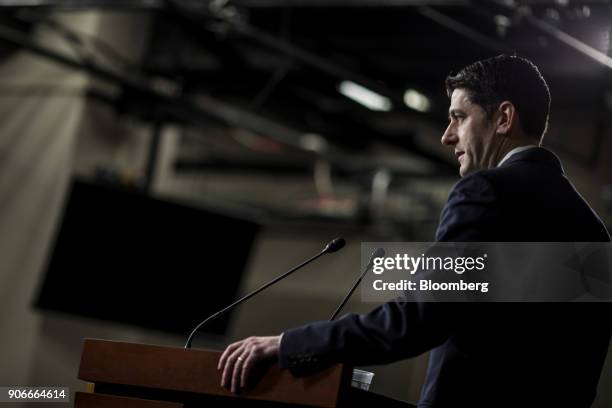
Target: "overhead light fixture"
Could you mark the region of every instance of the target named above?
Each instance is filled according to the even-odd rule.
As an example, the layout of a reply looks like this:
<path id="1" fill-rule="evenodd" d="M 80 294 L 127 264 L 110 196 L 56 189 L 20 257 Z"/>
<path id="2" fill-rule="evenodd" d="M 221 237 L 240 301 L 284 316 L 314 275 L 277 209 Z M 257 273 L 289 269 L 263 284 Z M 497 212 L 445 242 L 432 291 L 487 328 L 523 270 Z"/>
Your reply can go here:
<path id="1" fill-rule="evenodd" d="M 506 27 L 506 28 L 511 26 L 511 21 L 507 16 L 499 14 L 494 16 L 494 20 L 497 26 Z"/>
<path id="2" fill-rule="evenodd" d="M 318 153 L 323 153 L 328 149 L 328 144 L 325 138 L 317 134 L 311 133 L 307 133 L 302 135 L 299 141 L 302 148 L 306 150 Z"/>
<path id="3" fill-rule="evenodd" d="M 581 13 L 584 18 L 589 18 L 591 14 L 591 11 L 589 6 L 585 5 L 582 8 Z"/>
<path id="4" fill-rule="evenodd" d="M 413 89 L 407 89 L 404 94 L 404 103 L 410 108 L 422 112 L 428 112 L 431 108 L 431 103 L 428 97 Z"/>
<path id="5" fill-rule="evenodd" d="M 507 17 L 503 15 L 495 15 L 494 19 L 498 36 L 503 37 L 505 37 L 508 29 L 511 25 L 511 20 Z"/>
<path id="6" fill-rule="evenodd" d="M 389 111 L 393 108 L 390 99 L 351 81 L 342 81 L 338 87 L 338 91 L 345 96 L 362 105 L 374 111 Z"/>

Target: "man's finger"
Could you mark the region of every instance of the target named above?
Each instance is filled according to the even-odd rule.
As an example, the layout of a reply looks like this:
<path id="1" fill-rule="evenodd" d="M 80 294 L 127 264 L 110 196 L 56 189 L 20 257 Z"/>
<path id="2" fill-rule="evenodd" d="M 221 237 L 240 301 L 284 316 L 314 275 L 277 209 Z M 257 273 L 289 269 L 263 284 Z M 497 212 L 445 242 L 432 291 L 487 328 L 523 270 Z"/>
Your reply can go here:
<path id="1" fill-rule="evenodd" d="M 231 344 L 225 349 L 220 358 L 218 364 L 217 369 L 220 370 L 225 366 L 227 358 L 231 355 L 232 352 L 242 344 L 243 340 L 239 341 Z"/>
<path id="2" fill-rule="evenodd" d="M 246 359 L 242 365 L 242 368 L 240 376 L 240 387 L 242 388 L 246 387 L 247 381 L 253 368 L 258 362 L 257 353 L 255 352 L 251 352 Z"/>
<path id="3" fill-rule="evenodd" d="M 230 383 L 231 377 L 235 368 L 236 363 L 238 358 L 243 352 L 241 348 L 237 348 L 227 358 L 224 363 L 223 371 L 222 375 L 221 384 L 222 387 L 227 387 Z"/>
<path id="4" fill-rule="evenodd" d="M 232 372 L 231 377 L 231 393 L 237 393 L 239 388 L 240 375 L 242 371 L 242 368 L 245 362 L 245 357 L 239 355 L 236 359 L 235 363 L 234 363 Z"/>

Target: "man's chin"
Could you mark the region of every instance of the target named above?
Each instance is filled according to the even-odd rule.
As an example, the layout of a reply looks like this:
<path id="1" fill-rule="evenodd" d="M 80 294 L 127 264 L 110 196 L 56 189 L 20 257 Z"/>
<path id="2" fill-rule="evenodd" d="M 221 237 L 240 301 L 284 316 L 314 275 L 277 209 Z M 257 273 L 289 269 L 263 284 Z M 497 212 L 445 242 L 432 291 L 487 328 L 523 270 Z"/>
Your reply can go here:
<path id="1" fill-rule="evenodd" d="M 475 168 L 462 165 L 461 165 L 459 169 L 460 178 L 461 177 L 465 177 L 474 172 L 478 169 L 475 169 Z"/>

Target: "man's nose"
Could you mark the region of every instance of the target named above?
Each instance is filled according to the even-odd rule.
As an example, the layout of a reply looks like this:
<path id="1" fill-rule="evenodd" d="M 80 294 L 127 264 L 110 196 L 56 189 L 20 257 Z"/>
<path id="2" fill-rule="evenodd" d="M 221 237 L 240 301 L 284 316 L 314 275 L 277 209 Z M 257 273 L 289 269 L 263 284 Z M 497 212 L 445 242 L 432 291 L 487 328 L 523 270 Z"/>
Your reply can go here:
<path id="1" fill-rule="evenodd" d="M 450 125 L 449 125 L 442 136 L 441 140 L 441 144 L 451 146 L 457 143 L 458 138 L 452 126 Z"/>

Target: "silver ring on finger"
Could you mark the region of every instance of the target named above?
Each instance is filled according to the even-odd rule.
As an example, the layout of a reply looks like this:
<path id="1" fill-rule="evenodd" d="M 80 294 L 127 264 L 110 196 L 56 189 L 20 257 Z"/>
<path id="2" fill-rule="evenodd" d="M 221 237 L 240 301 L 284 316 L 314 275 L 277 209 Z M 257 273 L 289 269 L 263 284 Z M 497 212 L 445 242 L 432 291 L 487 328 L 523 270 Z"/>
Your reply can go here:
<path id="1" fill-rule="evenodd" d="M 245 359 L 241 356 L 240 356 L 236 359 L 240 362 L 243 362 L 244 360 Z"/>

